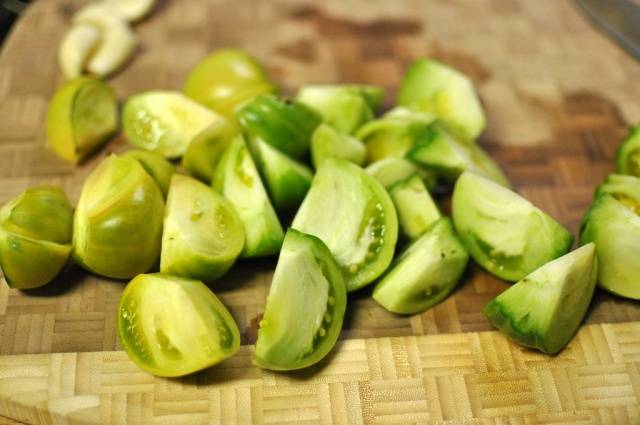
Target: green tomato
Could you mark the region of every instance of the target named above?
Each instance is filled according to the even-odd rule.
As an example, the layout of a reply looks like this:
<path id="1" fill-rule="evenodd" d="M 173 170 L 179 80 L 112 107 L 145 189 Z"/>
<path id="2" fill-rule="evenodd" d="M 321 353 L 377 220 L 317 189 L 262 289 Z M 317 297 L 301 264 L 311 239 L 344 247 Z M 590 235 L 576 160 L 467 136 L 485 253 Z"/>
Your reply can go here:
<path id="1" fill-rule="evenodd" d="M 83 187 L 74 218 L 73 244 L 74 248 L 73 256 L 76 262 L 88 270 L 103 276 L 120 279 L 126 279 L 148 271 L 155 265 L 159 257 L 162 232 L 162 218 L 164 214 L 164 202 L 162 194 L 156 183 L 135 159 L 112 155 L 107 158 L 89 175 Z"/>
<path id="2" fill-rule="evenodd" d="M 256 257 L 272 255 L 278 252 L 282 243 L 284 232 L 261 179 L 258 171 L 243 137 L 239 135 L 231 143 L 222 155 L 212 182 L 214 189 L 224 196 L 234 207 L 244 225 L 245 231 L 245 244 L 241 256 L 246 257 Z"/>
<path id="3" fill-rule="evenodd" d="M 383 273 L 392 261 L 398 235 L 398 218 L 390 196 L 381 184 L 359 166 L 342 159 L 327 158 L 321 164 L 312 182 L 311 188 L 293 220 L 292 228 L 319 237 L 330 249 L 345 276 L 347 288 L 350 292 L 370 283 Z"/>
<path id="4" fill-rule="evenodd" d="M 118 335 L 126 352 L 133 362 L 145 371 L 154 375 L 168 377 L 183 376 L 212 366 L 234 355 L 239 350 L 240 338 L 239 330 L 230 313 L 211 290 L 200 281 L 160 274 L 142 274 L 133 279 L 126 287 L 120 300 L 117 319 Z"/>
<path id="5" fill-rule="evenodd" d="M 165 211 L 160 270 L 163 273 L 191 278 L 210 283 L 227 272 L 241 252 L 244 245 L 244 227 L 239 217 L 230 203 L 208 186 L 192 178 L 176 174 L 172 179 Z"/>
<path id="6" fill-rule="evenodd" d="M 288 99 L 284 100 L 272 95 L 261 95 L 256 97 L 237 111 L 236 116 L 242 128 L 249 140 L 259 139 L 273 146 L 282 152 L 296 159 L 301 159 L 308 151 L 312 134 L 321 121 L 320 116 L 307 106 L 297 101 Z"/>
<path id="7" fill-rule="evenodd" d="M 311 152 L 312 162 L 315 168 L 318 168 L 319 164 L 326 158 L 330 157 L 346 159 L 358 165 L 362 166 L 366 160 L 367 154 L 366 146 L 359 140 L 354 137 L 339 132 L 327 124 L 322 124 L 317 127 L 312 136 L 311 145 Z"/>
<path id="8" fill-rule="evenodd" d="M 127 151 L 123 156 L 135 159 L 155 181 L 165 197 L 167 196 L 172 175 L 175 173 L 175 168 L 172 163 L 157 153 L 148 151 L 135 149 Z"/>
<path id="9" fill-rule="evenodd" d="M 440 219 L 442 215 L 437 205 L 431 196 L 424 183 L 421 177 L 417 173 L 404 180 L 399 182 L 389 188 L 388 190 L 396 208 L 401 232 L 405 237 L 411 240 L 417 238 L 427 231 L 434 223 Z"/>
<path id="10" fill-rule="evenodd" d="M 279 370 L 292 370 L 308 367 L 316 363 L 326 356 L 336 343 L 341 329 L 346 308 L 346 289 L 344 279 L 337 264 L 325 244 L 317 238 L 291 229 L 286 234 L 267 299 L 264 315 L 259 328 L 253 359 L 255 364 L 266 369 Z"/>
<path id="11" fill-rule="evenodd" d="M 634 175 L 632 176 L 640 177 L 640 123 L 630 129 L 628 136 L 624 139 L 617 150 L 616 159 L 617 172 L 621 174 Z"/>
<path id="12" fill-rule="evenodd" d="M 228 118 L 233 118 L 237 108 L 257 95 L 265 93 L 276 93 L 277 89 L 274 84 L 270 82 L 264 70 L 255 59 L 246 53 L 235 49 L 223 49 L 213 53 L 197 65 L 188 76 L 184 89 L 184 93 L 191 98 L 203 104 Z"/>
<path id="13" fill-rule="evenodd" d="M 419 167 L 409 160 L 402 158 L 389 157 L 373 162 L 365 170 L 375 178 L 388 190 L 396 184 L 409 178 L 416 173 L 420 176 L 428 190 L 433 190 L 437 184 L 437 178 L 433 172 L 427 169 Z"/>
<path id="14" fill-rule="evenodd" d="M 199 133 L 190 144 L 185 154 L 182 159 L 182 166 L 192 175 L 202 181 L 209 184 L 211 183 L 217 165 L 224 151 L 239 132 L 237 126 L 225 119 L 216 122 Z"/>

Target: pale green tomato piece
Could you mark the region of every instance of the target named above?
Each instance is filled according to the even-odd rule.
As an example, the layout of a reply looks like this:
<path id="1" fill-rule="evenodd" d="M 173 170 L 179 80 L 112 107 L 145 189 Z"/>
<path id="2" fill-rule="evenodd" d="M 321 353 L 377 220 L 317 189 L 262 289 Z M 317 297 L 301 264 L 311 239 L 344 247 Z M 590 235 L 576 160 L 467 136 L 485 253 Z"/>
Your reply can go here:
<path id="1" fill-rule="evenodd" d="M 635 208 L 603 192 L 595 201 L 584 218 L 580 240 L 581 244 L 595 243 L 599 266 L 598 285 L 605 290 L 623 297 L 640 300 L 640 262 L 637 255 L 640 251 L 640 216 L 635 203 Z"/>
<path id="2" fill-rule="evenodd" d="M 418 173 L 429 191 L 434 189 L 437 184 L 437 179 L 434 173 L 424 168 L 420 168 L 409 160 L 401 158 L 389 157 L 374 162 L 367 166 L 366 171 L 379 181 L 388 191 L 392 186 L 410 177 L 414 174 Z"/>
<path id="3" fill-rule="evenodd" d="M 263 368 L 275 370 L 292 370 L 308 367 L 316 363 L 326 356 L 336 343 L 341 330 L 346 308 L 346 289 L 344 279 L 337 264 L 325 244 L 317 238 L 289 228 L 286 234 L 267 299 L 264 315 L 260 323 L 253 359 L 254 363 Z"/>
<path id="4" fill-rule="evenodd" d="M 157 153 L 167 158 L 172 159 L 183 156 L 192 140 L 206 128 L 215 122 L 224 118 L 219 115 L 178 92 L 166 91 L 148 91 L 130 97 L 125 104 L 123 112 L 123 130 L 127 138 L 134 146 Z"/>
<path id="5" fill-rule="evenodd" d="M 83 187 L 74 218 L 73 243 L 74 247 L 73 256 L 75 261 L 84 268 L 99 275 L 119 279 L 127 279 L 149 270 L 156 264 L 160 254 L 164 205 L 162 193 L 156 183 L 135 159 L 110 155 L 88 177 Z"/>
<path id="6" fill-rule="evenodd" d="M 518 281 L 542 265 L 568 252 L 573 242 L 573 236 L 559 223 L 518 194 L 482 176 L 467 171 L 462 174 L 455 185 L 452 200 L 453 220 L 457 231 L 474 260 L 493 275 L 508 281 Z"/>
<path id="7" fill-rule="evenodd" d="M 0 266 L 7 282 L 11 288 L 28 289 L 42 286 L 53 280 L 60 272 L 67 262 L 71 252 L 71 244 L 62 244 L 43 240 L 39 240 L 6 231 L 0 227 Z"/>
<path id="8" fill-rule="evenodd" d="M 218 162 L 224 151 L 239 132 L 238 127 L 226 120 L 219 120 L 199 133 L 190 144 L 185 154 L 182 159 L 182 166 L 191 174 L 195 177 L 207 183 L 211 183 Z"/>
<path id="9" fill-rule="evenodd" d="M 165 213 L 160 269 L 162 273 L 196 279 L 209 284 L 228 271 L 242 251 L 244 244 L 244 228 L 241 220 L 230 203 L 210 187 L 190 177 L 177 174 L 172 178 Z"/>
<path id="10" fill-rule="evenodd" d="M 198 64 L 190 73 L 184 87 L 184 93 L 191 98 L 203 104 L 230 119 L 234 119 L 234 114 L 239 107 L 259 94 L 277 92 L 277 88 L 268 78 L 265 71 L 255 59 L 245 52 L 235 49 L 222 49 L 212 53 Z"/>
<path id="11" fill-rule="evenodd" d="M 238 327 L 228 310 L 210 289 L 199 281 L 162 274 L 142 274 L 134 278 L 126 287 L 121 297 L 118 309 L 117 324 L 118 334 L 123 347 L 132 361 L 143 370 L 154 375 L 166 377 L 175 377 L 187 375 L 212 366 L 232 356 L 239 350 L 240 336 Z"/>
<path id="12" fill-rule="evenodd" d="M 366 146 L 359 140 L 353 137 L 339 132 L 327 124 L 321 124 L 314 132 L 311 139 L 311 151 L 312 163 L 316 169 L 324 159 L 329 157 L 340 158 L 350 161 L 358 165 L 362 166 L 366 160 L 367 154 Z"/>
<path id="13" fill-rule="evenodd" d="M 305 104 L 319 113 L 322 117 L 324 122 L 341 133 L 348 134 L 352 134 L 365 123 L 373 119 L 374 115 L 370 102 L 374 102 L 378 100 L 377 96 L 373 96 L 370 100 L 358 86 L 344 85 L 346 86 L 332 85 L 309 85 L 301 88 L 297 96 L 297 100 Z"/>
<path id="14" fill-rule="evenodd" d="M 128 150 L 123 156 L 132 158 L 138 161 L 144 169 L 155 181 L 165 197 L 167 196 L 171 179 L 175 172 L 175 168 L 172 163 L 159 154 L 147 150 Z"/>
<path id="15" fill-rule="evenodd" d="M 586 313 L 594 292 L 598 267 L 595 254 L 595 245 L 591 243 L 543 265 L 493 299 L 484 309 L 485 314 L 497 328 L 504 332 L 508 337 L 519 344 L 551 354 L 559 352 L 570 340 L 576 332 Z"/>
<path id="16" fill-rule="evenodd" d="M 427 231 L 432 225 L 442 217 L 439 209 L 422 180 L 418 174 L 413 174 L 409 178 L 394 185 L 389 189 L 389 193 L 397 210 L 400 231 L 407 238 L 412 240 L 417 238 Z"/>
<path id="17" fill-rule="evenodd" d="M 0 228 L 8 232 L 28 238 L 63 244 L 67 244 L 71 241 L 73 212 L 66 195 L 62 189 L 52 186 L 40 186 L 27 189 L 17 197 L 11 200 L 0 209 Z"/>
<path id="18" fill-rule="evenodd" d="M 449 182 L 454 182 L 461 173 L 468 170 L 485 176 L 506 187 L 510 186 L 509 182 L 500 168 L 478 145 L 465 143 L 449 132 L 445 126 L 438 122 L 434 122 L 426 128 L 421 137 L 417 139 L 415 144 L 407 154 L 407 158 L 424 167 L 433 171 L 436 175 Z"/>
<path id="19" fill-rule="evenodd" d="M 249 141 L 261 140 L 273 146 L 282 152 L 296 159 L 303 159 L 309 148 L 311 136 L 316 128 L 321 122 L 320 116 L 311 109 L 302 103 L 291 99 L 281 99 L 275 96 L 266 94 L 257 96 L 237 111 L 236 117 Z"/>
<path id="20" fill-rule="evenodd" d="M 312 182 L 311 188 L 293 220 L 292 228 L 319 237 L 330 249 L 345 277 L 347 289 L 353 291 L 372 282 L 386 270 L 392 260 L 398 235 L 398 220 L 393 203 L 384 187 L 360 167 L 345 160 L 327 157 L 320 166 Z"/>
<path id="21" fill-rule="evenodd" d="M 398 104 L 422 111 L 432 113 L 443 119 L 454 131 L 466 141 L 474 141 L 486 127 L 486 120 L 482 107 L 471 80 L 460 72 L 446 65 L 430 59 L 421 59 L 414 62 L 407 71 L 401 83 L 398 94 Z"/>
<path id="22" fill-rule="evenodd" d="M 262 182 L 258 171 L 242 136 L 237 136 L 227 148 L 221 158 L 212 182 L 214 189 L 223 195 L 234 207 L 244 225 L 245 233 L 245 245 L 241 257 L 256 257 L 272 255 L 279 251 L 284 236 L 284 232 Z"/>
<path id="23" fill-rule="evenodd" d="M 621 174 L 634 175 L 632 176 L 640 177 L 640 124 L 630 128 L 628 136 L 622 142 L 617 151 L 616 158 L 616 164 L 617 172 Z"/>
<path id="24" fill-rule="evenodd" d="M 278 211 L 292 211 L 299 207 L 310 187 L 313 174 L 312 170 L 305 165 L 287 156 L 269 144 L 259 139 L 255 139 L 251 143 L 257 165 L 263 178 L 274 207 Z"/>
<path id="25" fill-rule="evenodd" d="M 60 158 L 75 164 L 80 162 L 100 147 L 116 132 L 118 125 L 118 108 L 116 94 L 104 81 L 87 77 L 82 77 L 70 81 L 66 83 L 56 91 L 50 103 L 46 118 L 46 132 L 49 145 Z"/>
<path id="26" fill-rule="evenodd" d="M 421 312 L 435 305 L 448 296 L 458 283 L 466 267 L 468 260 L 468 254 L 455 232 L 449 218 L 445 217 L 439 220 L 426 232 L 406 248 L 376 286 L 373 293 L 373 298 L 385 308 L 392 312 L 402 314 L 413 314 Z"/>
<path id="27" fill-rule="evenodd" d="M 640 216 L 640 177 L 630 176 L 632 175 L 610 174 L 606 178 L 603 184 L 599 185 L 596 191 L 595 198 L 596 198 L 605 193 L 608 193 Z"/>

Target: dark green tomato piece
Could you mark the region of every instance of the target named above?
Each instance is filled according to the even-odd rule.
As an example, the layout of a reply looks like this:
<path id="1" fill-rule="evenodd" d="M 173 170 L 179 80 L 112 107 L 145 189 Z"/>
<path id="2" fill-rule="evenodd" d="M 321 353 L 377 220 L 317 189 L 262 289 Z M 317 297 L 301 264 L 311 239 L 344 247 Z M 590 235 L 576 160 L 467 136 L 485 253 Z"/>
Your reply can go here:
<path id="1" fill-rule="evenodd" d="M 267 299 L 264 315 L 259 328 L 253 359 L 254 363 L 263 368 L 275 370 L 291 370 L 309 367 L 324 358 L 334 346 L 341 330 L 346 308 L 346 289 L 344 279 L 330 251 L 322 241 L 315 237 L 290 229 L 286 234 Z"/>
<path id="2" fill-rule="evenodd" d="M 519 195 L 487 178 L 467 171 L 462 174 L 455 185 L 452 200 L 452 215 L 457 232 L 475 261 L 488 271 L 498 277 L 510 281 L 518 281 L 542 265 L 566 253 L 572 245 L 573 237 L 565 228 L 548 215 Z"/>
<path id="3" fill-rule="evenodd" d="M 61 188 L 49 186 L 41 186 L 28 189 L 5 205 L 0 210 L 0 227 L 6 231 L 36 240 L 42 240 L 62 244 L 67 244 L 71 241 L 73 212 L 66 195 Z"/>
<path id="4" fill-rule="evenodd" d="M 259 139 L 252 140 L 252 149 L 258 168 L 266 186 L 274 207 L 281 212 L 292 211 L 299 207 L 310 187 L 314 172 L 305 165 L 289 157 L 271 145 Z"/>
<path id="5" fill-rule="evenodd" d="M 308 86 L 302 87 L 297 96 L 297 100 L 305 104 L 320 114 L 324 122 L 341 133 L 346 134 L 352 134 L 365 123 L 373 119 L 374 115 L 368 100 L 360 89 L 355 86 L 319 85 Z"/>
<path id="6" fill-rule="evenodd" d="M 465 269 L 469 256 L 462 243 L 455 233 L 449 217 L 445 217 L 439 220 L 426 232 L 409 246 L 398 258 L 376 286 L 372 297 L 385 308 L 392 312 L 402 314 L 414 314 L 425 310 L 440 302 L 454 289 Z"/>
<path id="7" fill-rule="evenodd" d="M 343 134 L 326 124 L 320 124 L 312 135 L 311 146 L 311 152 L 312 162 L 315 168 L 318 168 L 319 164 L 326 158 L 330 157 L 346 159 L 358 165 L 362 166 L 366 160 L 367 154 L 366 146 L 359 140 L 349 135 Z"/>
<path id="8" fill-rule="evenodd" d="M 232 205 L 210 187 L 192 178 L 176 174 L 172 179 L 165 214 L 160 269 L 164 273 L 200 280 L 206 283 L 211 283 L 229 270 L 244 247 L 244 226 Z"/>
<path id="9" fill-rule="evenodd" d="M 633 299 L 640 299 L 640 263 L 638 255 L 640 251 L 640 216 L 636 208 L 637 204 L 633 206 L 606 193 L 602 193 L 595 201 L 588 211 L 583 222 L 580 241 L 583 245 L 592 242 L 596 243 L 596 252 L 599 264 L 599 272 L 598 283 L 601 288 L 618 295 Z"/>
<path id="10" fill-rule="evenodd" d="M 460 136 L 466 141 L 471 142 L 475 140 L 484 129 L 486 125 L 486 121 L 482 107 L 471 80 L 463 74 L 446 65 L 430 59 L 421 59 L 414 62 L 409 68 L 404 76 L 399 89 L 397 101 L 399 105 L 426 112 L 433 113 L 445 121 Z"/>
<path id="11" fill-rule="evenodd" d="M 162 194 L 157 184 L 137 161 L 131 158 L 110 155 L 88 177 L 83 187 L 74 218 L 73 244 L 74 248 L 73 256 L 77 263 L 88 270 L 103 276 L 120 279 L 127 279 L 149 270 L 156 264 L 160 254 L 164 202 Z"/>
<path id="12" fill-rule="evenodd" d="M 545 264 L 503 292 L 490 302 L 484 309 L 485 314 L 497 328 L 504 332 L 508 337 L 519 344 L 551 354 L 557 353 L 567 344 L 578 329 L 586 313 L 594 292 L 597 275 L 598 264 L 595 254 L 595 245 L 591 243 Z"/>
<path id="13" fill-rule="evenodd" d="M 199 281 L 162 274 L 142 274 L 133 279 L 126 287 L 120 300 L 117 321 L 118 335 L 126 352 L 133 362 L 146 372 L 157 376 L 172 377 L 183 376 L 212 366 L 232 356 L 238 351 L 240 343 L 239 330 L 233 318 L 227 309 L 209 288 Z"/>
<path id="14" fill-rule="evenodd" d="M 251 56 L 247 53 L 237 49 L 222 49 L 212 53 L 199 63 L 190 73 L 185 84 L 184 91 L 186 95 L 223 115 L 228 118 L 233 119 L 235 111 L 242 105 L 256 96 L 263 93 L 275 93 L 278 89 L 269 79 L 263 67 Z"/>
<path id="15" fill-rule="evenodd" d="M 400 231 L 407 238 L 412 240 L 417 238 L 427 231 L 442 216 L 437 205 L 431 196 L 420 176 L 416 173 L 405 180 L 397 183 L 389 189 L 389 193 L 397 210 Z"/>
<path id="16" fill-rule="evenodd" d="M 236 116 L 243 130 L 249 139 L 259 139 L 273 146 L 282 152 L 296 159 L 302 158 L 308 151 L 312 133 L 321 122 L 320 116 L 306 105 L 291 99 L 284 100 L 272 95 L 259 95 L 238 110 Z"/>
<path id="17" fill-rule="evenodd" d="M 327 158 L 321 164 L 312 182 L 312 186 L 296 215 L 291 226 L 300 231 L 319 237 L 329 248 L 345 276 L 347 288 L 350 292 L 370 283 L 383 273 L 391 263 L 398 235 L 398 220 L 393 203 L 384 187 L 360 167 L 346 160 L 331 158 Z"/>
<path id="18" fill-rule="evenodd" d="M 454 182 L 463 171 L 470 171 L 483 175 L 506 187 L 510 186 L 509 182 L 498 165 L 476 144 L 465 143 L 451 133 L 442 123 L 435 122 L 430 124 L 416 141 L 415 145 L 407 152 L 407 157 L 416 163 L 433 171 L 436 175 L 449 182 Z"/>
<path id="19" fill-rule="evenodd" d="M 0 227 L 0 266 L 7 282 L 11 288 L 28 289 L 42 286 L 53 280 L 60 272 L 67 262 L 72 249 L 71 244 L 61 244 L 43 240 L 39 240 L 6 231 Z"/>
<path id="20" fill-rule="evenodd" d="M 617 172 L 621 174 L 634 175 L 632 176 L 640 177 L 640 125 L 631 128 L 627 137 L 622 142 L 617 151 L 616 160 Z"/>
<path id="21" fill-rule="evenodd" d="M 123 156 L 135 159 L 155 181 L 165 197 L 167 196 L 172 175 L 175 173 L 175 168 L 172 163 L 159 154 L 153 152 L 142 150 L 131 150 L 126 152 Z"/>
<path id="22" fill-rule="evenodd" d="M 239 135 L 231 143 L 225 151 L 220 160 L 212 183 L 214 188 L 228 200 L 234 207 L 244 225 L 245 231 L 245 244 L 242 253 L 242 257 L 256 257 L 272 255 L 279 251 L 284 236 L 284 232 L 269 198 L 258 171 L 243 137 Z"/>
<path id="23" fill-rule="evenodd" d="M 234 138 L 238 135 L 239 131 L 236 125 L 226 120 L 220 120 L 208 127 L 196 136 L 189 146 L 185 154 L 182 159 L 182 166 L 193 176 L 206 183 L 210 184 L 213 178 L 217 164 L 225 150 Z"/>

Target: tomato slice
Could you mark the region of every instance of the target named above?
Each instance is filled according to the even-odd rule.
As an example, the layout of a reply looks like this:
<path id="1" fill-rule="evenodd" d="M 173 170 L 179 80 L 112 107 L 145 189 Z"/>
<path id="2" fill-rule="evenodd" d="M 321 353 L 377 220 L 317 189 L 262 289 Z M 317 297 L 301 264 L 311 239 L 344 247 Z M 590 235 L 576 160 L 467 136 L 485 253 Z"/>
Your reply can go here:
<path id="1" fill-rule="evenodd" d="M 292 227 L 303 232 L 319 237 L 330 249 L 345 276 L 348 291 L 357 289 L 373 281 L 385 271 L 391 262 L 398 236 L 398 220 L 395 208 L 388 193 L 378 181 L 360 167 L 343 159 L 327 158 L 322 162 L 312 183 L 311 188 L 294 219 Z"/>
<path id="2" fill-rule="evenodd" d="M 326 245 L 316 237 L 290 229 L 286 235 L 267 299 L 265 311 L 259 330 L 253 359 L 255 364 L 266 369 L 279 370 L 291 370 L 303 368 L 313 365 L 326 356 L 336 343 L 341 329 L 346 308 L 346 289 L 344 279 L 337 264 Z"/>
<path id="3" fill-rule="evenodd" d="M 123 346 L 130 358 L 142 369 L 154 375 L 169 377 L 183 376 L 212 366 L 234 355 L 239 348 L 240 336 L 238 327 L 227 309 L 210 289 L 199 281 L 162 274 L 144 274 L 136 277 L 127 286 L 120 300 L 118 312 L 118 333 Z"/>

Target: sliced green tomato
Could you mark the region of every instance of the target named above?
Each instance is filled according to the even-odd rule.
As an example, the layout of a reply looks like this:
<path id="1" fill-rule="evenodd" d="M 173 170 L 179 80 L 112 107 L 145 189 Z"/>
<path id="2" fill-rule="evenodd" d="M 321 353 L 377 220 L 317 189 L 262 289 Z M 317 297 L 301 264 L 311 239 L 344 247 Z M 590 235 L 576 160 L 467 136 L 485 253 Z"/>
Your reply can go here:
<path id="1" fill-rule="evenodd" d="M 244 226 L 231 204 L 210 187 L 192 178 L 176 174 L 172 179 L 165 212 L 160 269 L 163 273 L 195 279 L 209 284 L 228 271 L 242 251 L 244 244 Z"/>
<path id="2" fill-rule="evenodd" d="M 397 211 L 400 231 L 407 239 L 416 239 L 424 233 L 442 216 L 437 206 L 419 175 L 414 173 L 409 178 L 394 185 L 388 190 L 390 194 Z"/>
<path id="3" fill-rule="evenodd" d="M 430 190 L 436 186 L 437 182 L 436 176 L 430 171 L 419 167 L 407 159 L 390 157 L 382 159 L 370 164 L 365 170 L 378 180 L 387 190 L 392 186 L 410 177 L 414 174 L 418 173 L 426 186 Z"/>
<path id="4" fill-rule="evenodd" d="M 263 368 L 275 370 L 292 370 L 308 367 L 316 363 L 326 356 L 336 343 L 342 326 L 346 307 L 346 289 L 344 279 L 337 264 L 325 244 L 317 238 L 291 229 L 286 234 L 267 299 L 264 315 L 259 328 L 253 359 L 254 363 Z"/>
<path id="5" fill-rule="evenodd" d="M 150 270 L 156 263 L 160 254 L 164 202 L 162 194 L 157 184 L 135 159 L 110 155 L 88 177 L 83 187 L 74 218 L 73 244 L 74 248 L 73 256 L 75 261 L 84 268 L 102 276 L 119 279 L 127 279 Z"/>
<path id="6" fill-rule="evenodd" d="M 317 127 L 312 136 L 311 143 L 311 151 L 312 163 L 316 169 L 325 158 L 332 157 L 345 159 L 361 166 L 365 162 L 367 155 L 366 147 L 360 140 L 345 134 L 343 134 L 326 124 L 322 124 Z"/>
<path id="7" fill-rule="evenodd" d="M 182 166 L 191 174 L 195 177 L 207 183 L 211 183 L 218 162 L 224 151 L 239 132 L 237 126 L 226 120 L 219 120 L 199 133 L 190 144 L 185 154 L 182 159 Z"/>
<path id="8" fill-rule="evenodd" d="M 259 139 L 273 146 L 282 152 L 296 159 L 301 159 L 308 151 L 312 134 L 321 121 L 320 116 L 307 106 L 297 101 L 288 99 L 280 99 L 272 95 L 261 95 L 256 97 L 237 111 L 236 116 L 242 128 L 249 140 Z"/>
<path id="9" fill-rule="evenodd" d="M 46 119 L 46 130 L 48 143 L 57 155 L 63 159 L 75 164 L 80 162 L 101 146 L 116 132 L 118 125 L 118 108 L 116 95 L 112 88 L 102 81 L 97 79 L 86 77 L 82 77 L 65 83 L 54 95 L 50 103 Z"/>
<path id="10" fill-rule="evenodd" d="M 317 112 L 322 116 L 324 122 L 341 133 L 348 134 L 352 134 L 365 123 L 373 119 L 373 112 L 369 102 L 376 99 L 368 99 L 360 89 L 356 86 L 320 85 L 303 86 L 297 96 L 297 100 L 305 104 Z"/>
<path id="11" fill-rule="evenodd" d="M 328 158 L 320 166 L 312 182 L 311 188 L 294 219 L 292 227 L 302 232 L 317 236 L 329 247 L 345 277 L 348 291 L 353 291 L 373 281 L 384 272 L 391 263 L 398 235 L 398 219 L 391 199 L 382 185 L 358 166 L 342 159 Z"/>
<path id="12" fill-rule="evenodd" d="M 456 70 L 436 61 L 427 59 L 422 59 L 414 62 L 407 71 L 401 83 L 398 95 L 398 104 L 422 111 L 433 113 L 447 122 L 452 129 L 466 141 L 474 141 L 487 125 L 483 110 L 471 80 Z"/>
<path id="13" fill-rule="evenodd" d="M 347 87 L 358 90 L 368 103 L 371 109 L 374 113 L 378 111 L 382 106 L 384 100 L 385 94 L 384 89 L 379 86 L 369 85 L 355 84 L 347 85 Z"/>
<path id="14" fill-rule="evenodd" d="M 573 242 L 573 236 L 560 224 L 518 194 L 486 178 L 471 172 L 464 172 L 455 185 L 452 201 L 453 220 L 457 231 L 474 260 L 488 271 L 498 277 L 510 281 L 518 281 L 542 265 L 566 253 Z"/>
<path id="15" fill-rule="evenodd" d="M 27 289 L 43 286 L 53 280 L 60 272 L 68 261 L 72 248 L 70 244 L 61 244 L 42 240 L 38 240 L 6 231 L 0 227 L 0 267 L 10 288 Z"/>
<path id="16" fill-rule="evenodd" d="M 279 251 L 284 236 L 284 232 L 262 182 L 258 171 L 242 136 L 237 136 L 224 152 L 216 170 L 213 181 L 213 187 L 227 199 L 234 207 L 244 225 L 245 233 L 245 245 L 241 257 L 256 257 L 272 255 Z"/>
<path id="17" fill-rule="evenodd" d="M 421 138 L 426 129 L 427 125 L 435 119 L 436 117 L 428 114 L 414 113 L 408 113 L 404 110 L 398 110 L 394 109 L 381 118 L 370 122 L 361 127 L 357 132 L 355 136 L 365 144 L 368 152 L 368 162 L 372 162 L 391 157 L 404 157 L 411 149 L 414 145 L 417 139 Z"/>
<path id="18" fill-rule="evenodd" d="M 66 195 L 61 188 L 50 186 L 40 186 L 27 189 L 17 197 L 13 199 L 0 209 L 0 227 L 6 231 L 29 238 L 63 244 L 67 244 L 71 241 L 73 212 Z"/>
<path id="19" fill-rule="evenodd" d="M 624 203 L 607 194 L 603 194 L 598 197 L 585 216 L 581 233 L 581 243 L 586 244 L 593 241 L 596 245 L 596 251 L 599 263 L 599 272 L 598 283 L 601 288 L 618 295 L 633 299 L 640 299 L 640 262 L 637 255 L 640 251 L 640 216 L 638 212 Z"/>
<path id="20" fill-rule="evenodd" d="M 165 197 L 167 196 L 172 175 L 175 173 L 175 168 L 172 163 L 159 154 L 147 150 L 128 150 L 123 156 L 132 158 L 139 162 L 144 169 L 155 181 Z"/>
<path id="21" fill-rule="evenodd" d="M 236 109 L 259 94 L 276 92 L 277 88 L 268 78 L 265 71 L 255 59 L 245 52 L 235 49 L 224 49 L 214 52 L 199 63 L 190 73 L 184 87 L 184 94 L 229 118 L 233 120 Z"/>
<path id="22" fill-rule="evenodd" d="M 616 158 L 617 172 L 621 174 L 632 175 L 640 178 L 640 124 L 631 128 L 629 134 L 622 142 L 617 151 Z"/>
<path id="23" fill-rule="evenodd" d="M 308 167 L 284 154 L 269 144 L 259 139 L 252 140 L 252 146 L 257 164 L 263 178 L 274 207 L 279 211 L 290 211 L 296 209 L 300 205 L 309 189 L 313 176 L 313 172 Z"/>
<path id="24" fill-rule="evenodd" d="M 190 143 L 196 136 L 213 123 L 222 119 L 222 117 L 178 92 L 166 91 L 149 91 L 130 97 L 125 104 L 123 112 L 123 130 L 130 142 L 137 147 L 158 153 L 169 159 L 178 158 L 185 154 Z"/>
<path id="25" fill-rule="evenodd" d="M 451 133 L 441 123 L 433 122 L 427 129 L 408 153 L 407 157 L 418 164 L 432 170 L 440 177 L 450 182 L 454 182 L 461 173 L 468 170 L 485 176 L 506 187 L 510 186 L 509 182 L 497 164 L 476 144 L 469 144 L 462 142 Z"/>
<path id="26" fill-rule="evenodd" d="M 596 191 L 595 198 L 599 197 L 602 193 L 608 193 L 629 208 L 639 215 L 640 215 L 640 177 L 630 176 L 632 175 L 610 174 L 606 178 L 603 184 L 599 185 Z"/>
<path id="27" fill-rule="evenodd" d="M 517 343 L 529 347 L 551 354 L 557 353 L 565 346 L 576 332 L 585 315 L 594 292 L 598 266 L 595 255 L 595 245 L 591 243 L 546 264 L 537 269 L 496 297 L 484 309 L 484 313 L 496 327 Z"/>
<path id="28" fill-rule="evenodd" d="M 398 258 L 376 286 L 373 293 L 373 298 L 385 308 L 392 312 L 402 314 L 413 314 L 421 312 L 433 306 L 442 300 L 454 289 L 465 269 L 468 261 L 468 254 L 455 232 L 449 218 L 445 217 L 436 222 L 428 231 L 410 245 Z"/>
<path id="29" fill-rule="evenodd" d="M 240 338 L 239 330 L 233 318 L 227 309 L 209 288 L 199 281 L 161 274 L 142 274 L 133 279 L 126 287 L 120 300 L 118 312 L 118 334 L 124 348 L 131 360 L 148 373 L 159 376 L 170 377 L 183 376 L 212 366 L 234 355 L 239 350 Z"/>

